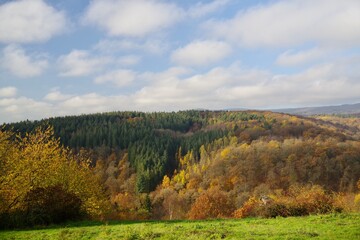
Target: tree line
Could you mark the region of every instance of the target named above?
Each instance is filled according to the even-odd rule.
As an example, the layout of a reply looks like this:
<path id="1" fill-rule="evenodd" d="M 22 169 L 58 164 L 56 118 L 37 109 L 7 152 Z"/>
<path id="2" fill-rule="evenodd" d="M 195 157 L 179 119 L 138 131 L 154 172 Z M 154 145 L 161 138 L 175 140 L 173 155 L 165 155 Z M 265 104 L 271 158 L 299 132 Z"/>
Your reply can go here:
<path id="1" fill-rule="evenodd" d="M 311 212 L 310 202 L 303 201 L 305 205 L 299 210 L 289 203 L 287 192 L 293 189 L 305 189 L 316 198 L 331 200 L 331 209 L 346 208 L 335 206 L 335 198 L 329 198 L 327 194 L 331 192 L 344 192 L 349 199 L 353 195 L 352 206 L 348 201 L 347 208 L 356 209 L 355 195 L 360 174 L 359 134 L 360 125 L 356 117 L 317 116 L 313 118 L 268 112 L 254 111 L 183 111 L 165 113 L 120 112 L 52 118 L 40 121 L 25 121 L 13 124 L 4 125 L 2 131 L 8 144 L 17 144 L 32 134 L 39 135 L 41 126 L 51 126 L 52 132 L 46 131 L 68 155 L 78 165 L 84 166 L 81 159 L 87 159 L 88 178 L 94 175 L 98 185 L 96 188 L 104 191 L 107 207 L 103 207 L 102 216 L 111 219 L 173 219 L 227 217 L 254 215 L 258 211 L 256 199 L 262 194 L 268 194 L 282 201 L 279 209 L 268 209 L 265 215 L 272 215 L 271 211 L 282 214 Z M 45 195 L 50 191 L 60 191 L 57 184 L 50 184 L 44 187 L 40 185 L 36 191 Z M 62 186 L 68 197 L 76 200 L 75 196 L 81 198 L 77 192 Z M 27 194 L 32 197 L 36 195 L 28 189 L 23 194 L 25 200 Z M 29 155 L 29 161 L 38 161 L 35 156 Z M 84 213 L 84 204 L 82 199 L 79 209 Z M 220 208 L 211 209 L 214 204 Z"/>

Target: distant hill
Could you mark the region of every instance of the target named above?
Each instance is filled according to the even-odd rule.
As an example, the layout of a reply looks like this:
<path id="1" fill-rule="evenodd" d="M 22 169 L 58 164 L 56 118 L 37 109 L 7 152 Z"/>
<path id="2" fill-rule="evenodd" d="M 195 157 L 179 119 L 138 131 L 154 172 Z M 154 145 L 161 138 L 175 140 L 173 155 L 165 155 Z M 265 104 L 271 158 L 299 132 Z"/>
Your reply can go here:
<path id="1" fill-rule="evenodd" d="M 326 115 L 337 114 L 360 114 L 360 103 L 356 103 L 358 104 L 347 104 L 336 106 L 332 106 L 312 107 L 297 108 L 279 109 L 270 110 L 272 111 L 282 113 L 286 113 L 291 114 L 308 116 L 313 115 L 328 114 Z"/>

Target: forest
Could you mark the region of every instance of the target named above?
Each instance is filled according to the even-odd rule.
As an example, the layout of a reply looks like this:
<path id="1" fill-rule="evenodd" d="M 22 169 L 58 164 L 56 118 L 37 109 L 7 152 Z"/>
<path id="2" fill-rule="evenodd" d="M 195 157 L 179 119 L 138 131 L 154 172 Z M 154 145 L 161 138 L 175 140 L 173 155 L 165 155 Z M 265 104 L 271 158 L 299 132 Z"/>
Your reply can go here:
<path id="1" fill-rule="evenodd" d="M 358 115 L 340 115 L 304 117 L 263 111 L 192 111 L 143 113 L 139 112 L 118 112 L 50 118 L 39 121 L 26 121 L 2 125 L 0 133 L 0 228 L 8 228 L 57 223 L 74 219 L 112 219 L 116 220 L 240 218 L 250 216 L 274 217 L 279 216 L 297 216 L 319 213 L 350 211 L 360 211 L 360 119 Z M 270 204 L 260 202 L 261 196 L 266 196 L 271 200 Z"/>

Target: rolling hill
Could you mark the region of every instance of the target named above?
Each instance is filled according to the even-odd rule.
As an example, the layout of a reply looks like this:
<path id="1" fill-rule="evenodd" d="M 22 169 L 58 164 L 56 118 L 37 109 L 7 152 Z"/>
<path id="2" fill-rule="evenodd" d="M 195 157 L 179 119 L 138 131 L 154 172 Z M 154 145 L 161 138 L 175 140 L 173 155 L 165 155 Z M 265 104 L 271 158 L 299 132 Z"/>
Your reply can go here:
<path id="1" fill-rule="evenodd" d="M 358 104 L 347 104 L 335 106 L 327 106 L 313 107 L 295 108 L 281 109 L 277 109 L 271 110 L 275 112 L 286 113 L 291 114 L 308 116 L 315 115 L 345 115 L 360 114 L 360 103 L 356 103 Z"/>
<path id="2" fill-rule="evenodd" d="M 193 111 L 142 113 L 144 112 L 117 112 L 53 118 L 37 121 L 27 121 L 4 125 L 2 131 L 19 133 L 17 139 L 27 138 L 31 132 L 44 126 L 52 126 L 56 138 L 76 156 L 84 156 L 90 159 L 90 166 L 95 178 L 99 179 L 107 194 L 107 199 L 112 208 L 109 219 L 167 219 L 208 218 L 244 216 L 243 208 L 254 203 L 259 196 L 266 194 L 284 202 L 282 206 L 287 212 L 275 212 L 275 214 L 307 214 L 316 211 L 326 212 L 345 208 L 336 206 L 334 195 L 327 195 L 331 192 L 349 193 L 354 198 L 360 176 L 360 120 L 355 116 L 321 116 L 311 117 L 266 111 Z M 310 199 L 323 199 L 327 207 L 319 210 L 316 204 L 307 202 L 309 198 L 295 199 L 303 193 L 309 194 Z M 288 205 L 295 201 L 304 201 L 304 207 Z M 218 204 L 221 209 L 210 209 Z M 256 214 L 252 209 L 248 214 Z M 214 201 L 208 205 L 203 203 Z M 347 205 L 348 210 L 353 206 Z"/>

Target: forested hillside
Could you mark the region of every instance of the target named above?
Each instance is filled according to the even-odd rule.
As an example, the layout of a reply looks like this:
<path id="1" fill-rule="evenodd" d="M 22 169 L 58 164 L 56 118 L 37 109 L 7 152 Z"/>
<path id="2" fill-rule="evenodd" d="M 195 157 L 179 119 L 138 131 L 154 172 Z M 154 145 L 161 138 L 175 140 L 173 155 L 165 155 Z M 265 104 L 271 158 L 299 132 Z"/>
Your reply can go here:
<path id="1" fill-rule="evenodd" d="M 26 121 L 3 126 L 3 134 L 9 134 L 9 142 L 14 141 L 13 133 L 19 133 L 18 139 L 24 138 L 29 133 L 42 126 L 52 126 L 56 138 L 74 154 L 90 160 L 90 170 L 99 180 L 104 189 L 111 208 L 104 213 L 106 218 L 123 219 L 144 219 L 148 218 L 163 219 L 205 218 L 245 216 L 244 208 L 261 195 L 269 195 L 286 205 L 290 210 L 289 198 L 299 196 L 305 191 L 315 198 L 327 196 L 332 192 L 343 193 L 336 197 L 332 195 L 327 201 L 331 209 L 359 209 L 360 197 L 355 197 L 360 177 L 360 122 L 358 116 L 319 116 L 315 118 L 302 117 L 270 112 L 252 111 L 183 111 L 168 113 L 116 112 L 110 113 L 52 118 L 40 121 Z M 307 213 L 315 210 L 306 208 L 296 213 Z M 308 198 L 304 198 L 307 205 Z"/>

